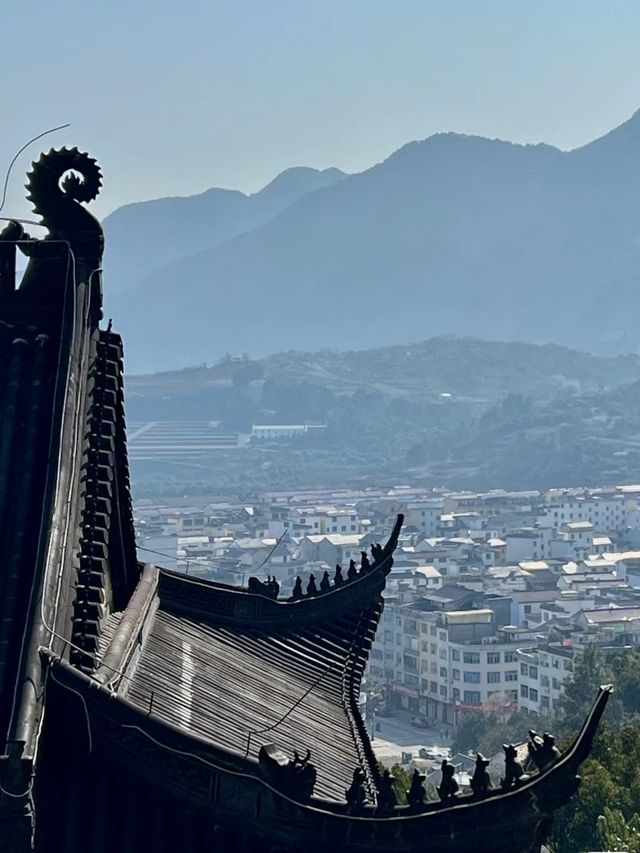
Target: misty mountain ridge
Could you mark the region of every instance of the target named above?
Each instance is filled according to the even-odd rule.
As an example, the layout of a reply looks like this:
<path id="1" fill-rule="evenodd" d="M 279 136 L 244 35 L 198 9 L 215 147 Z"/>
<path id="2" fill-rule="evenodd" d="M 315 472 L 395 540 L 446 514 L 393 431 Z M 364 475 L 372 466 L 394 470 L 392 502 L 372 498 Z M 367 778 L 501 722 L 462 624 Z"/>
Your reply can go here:
<path id="1" fill-rule="evenodd" d="M 272 218 L 307 193 L 341 180 L 347 175 L 335 168 L 320 170 L 305 167 L 292 167 L 281 173 L 259 191 L 249 195 L 237 190 L 212 188 L 196 195 L 185 197 L 168 197 L 125 205 L 108 216 L 103 223 L 106 241 L 104 268 L 110 284 L 109 291 L 115 293 L 125 291 L 152 270 L 215 245 L 224 240 L 256 227 Z"/>
<path id="2" fill-rule="evenodd" d="M 225 351 L 262 355 L 286 348 L 364 348 L 451 333 L 494 339 L 557 343 L 603 354 L 637 350 L 639 337 L 633 317 L 639 301 L 640 255 L 640 112 L 630 120 L 598 140 L 566 153 L 546 144 L 525 145 L 456 134 L 439 134 L 404 146 L 378 165 L 301 195 L 264 222 L 192 253 L 169 235 L 148 234 L 147 247 L 172 239 L 175 258 L 162 267 L 155 252 L 147 254 L 147 274 L 109 300 L 110 278 L 106 284 L 108 308 L 127 341 L 127 367 L 136 372 L 213 360 Z M 145 263 L 141 252 L 138 273 Z"/>

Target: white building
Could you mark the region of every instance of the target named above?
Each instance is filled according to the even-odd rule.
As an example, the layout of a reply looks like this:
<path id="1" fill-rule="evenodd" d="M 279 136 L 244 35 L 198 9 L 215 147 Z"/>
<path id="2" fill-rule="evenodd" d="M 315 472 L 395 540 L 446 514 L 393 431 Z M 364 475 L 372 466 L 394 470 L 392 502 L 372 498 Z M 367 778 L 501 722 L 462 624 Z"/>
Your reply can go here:
<path id="1" fill-rule="evenodd" d="M 266 425 L 256 424 L 252 425 L 251 438 L 258 441 L 265 440 L 274 441 L 285 440 L 289 440 L 300 436 L 304 436 L 311 432 L 326 430 L 327 426 L 324 424 L 292 424 Z"/>
<path id="2" fill-rule="evenodd" d="M 317 506 L 296 507 L 291 510 L 289 516 L 290 523 L 299 529 L 303 529 L 311 535 L 328 534 L 348 534 L 361 533 L 360 529 L 358 511 L 354 505 L 337 506 L 331 505 L 315 505 Z"/>
<path id="3" fill-rule="evenodd" d="M 444 499 L 423 499 L 425 500 L 408 501 L 405 507 L 405 524 L 407 528 L 414 527 L 426 537 L 433 537 L 437 535 L 440 530 L 440 520 L 443 513 Z"/>
<path id="4" fill-rule="evenodd" d="M 556 709 L 556 703 L 562 694 L 563 684 L 572 672 L 574 652 L 571 647 L 556 645 L 543 645 L 538 647 L 518 649 L 519 683 L 519 696 L 518 701 L 520 708 L 546 716 L 552 716 Z"/>
<path id="5" fill-rule="evenodd" d="M 550 544 L 552 537 L 552 529 L 544 527 L 527 527 L 509 532 L 504 537 L 506 544 L 505 560 L 507 564 L 520 562 L 524 560 L 543 560 L 550 555 Z"/>
<path id="6" fill-rule="evenodd" d="M 631 503 L 628 497 L 623 494 L 599 495 L 591 493 L 579 494 L 558 490 L 553 490 L 547 493 L 545 509 L 541 514 L 539 519 L 540 523 L 556 528 L 572 522 L 586 521 L 592 524 L 595 529 L 603 531 L 623 530 L 627 525 L 627 513 Z"/>
<path id="7" fill-rule="evenodd" d="M 422 610 L 418 600 L 406 605 L 388 603 L 383 615 L 379 637 L 371 651 L 370 678 L 379 685 L 385 685 L 395 696 L 397 703 L 414 713 L 419 713 L 434 721 L 455 725 L 461 713 L 494 701 L 517 707 L 518 683 L 517 643 L 523 633 L 514 628 L 515 634 L 506 629 L 495 632 L 493 611 L 486 609 L 463 611 L 438 611 Z"/>

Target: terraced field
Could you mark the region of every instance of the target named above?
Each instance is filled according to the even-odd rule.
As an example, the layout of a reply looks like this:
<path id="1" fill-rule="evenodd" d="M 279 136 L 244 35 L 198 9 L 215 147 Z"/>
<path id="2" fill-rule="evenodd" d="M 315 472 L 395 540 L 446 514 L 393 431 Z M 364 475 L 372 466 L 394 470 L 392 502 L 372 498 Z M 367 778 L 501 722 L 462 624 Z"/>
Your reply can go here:
<path id="1" fill-rule="evenodd" d="M 217 422 L 177 421 L 158 421 L 134 422 L 128 424 L 128 438 L 129 456 L 132 462 L 147 461 L 160 461 L 169 464 L 181 464 L 199 461 L 216 451 L 236 449 L 244 444 L 244 438 L 238 433 L 220 431 Z"/>

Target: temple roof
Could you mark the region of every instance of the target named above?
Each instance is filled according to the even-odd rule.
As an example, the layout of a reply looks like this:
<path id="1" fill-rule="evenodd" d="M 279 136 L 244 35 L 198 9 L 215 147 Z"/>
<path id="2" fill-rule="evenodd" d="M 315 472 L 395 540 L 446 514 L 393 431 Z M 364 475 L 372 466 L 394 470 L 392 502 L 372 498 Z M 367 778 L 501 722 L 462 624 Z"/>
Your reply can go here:
<path id="1" fill-rule="evenodd" d="M 16 640 L 24 629 L 27 617 L 26 604 L 34 578 L 33 568 L 38 548 L 47 460 L 51 435 L 51 394 L 55 372 L 55 353 L 51 352 L 51 339 L 34 323 L 1 321 L 0 327 L 0 559 L 3 565 L 0 574 L 0 732 L 4 733 L 7 728 L 19 652 Z"/>
<path id="2" fill-rule="evenodd" d="M 282 632 L 218 625 L 212 620 L 196 619 L 159 608 L 151 619 L 138 661 L 124 694 L 136 706 L 209 741 L 212 745 L 257 762 L 260 745 L 274 742 L 289 755 L 311 749 L 311 759 L 318 772 L 316 796 L 343 801 L 355 767 L 361 766 L 361 739 L 353 727 L 346 708 L 345 674 L 348 668 L 351 639 L 339 622 Z"/>

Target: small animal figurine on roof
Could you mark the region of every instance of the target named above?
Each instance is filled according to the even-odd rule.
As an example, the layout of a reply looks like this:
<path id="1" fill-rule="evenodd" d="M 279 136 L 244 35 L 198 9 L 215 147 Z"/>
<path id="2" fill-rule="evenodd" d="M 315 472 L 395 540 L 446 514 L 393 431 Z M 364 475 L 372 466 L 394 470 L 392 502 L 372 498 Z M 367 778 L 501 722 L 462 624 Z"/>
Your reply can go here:
<path id="1" fill-rule="evenodd" d="M 538 770 L 542 771 L 560 756 L 560 751 L 555 745 L 555 737 L 546 731 L 541 738 L 534 730 L 529 731 L 530 739 L 528 749 L 529 755 Z"/>
<path id="2" fill-rule="evenodd" d="M 459 786 L 455 778 L 455 767 L 446 760 L 442 761 L 441 767 L 442 777 L 441 785 L 437 787 L 438 794 L 442 803 L 448 803 L 459 793 Z"/>
<path id="3" fill-rule="evenodd" d="M 470 786 L 475 796 L 482 796 L 486 795 L 490 787 L 490 777 L 487 770 L 490 760 L 486 758 L 478 752 L 476 756 L 476 760 L 474 773 L 470 781 Z"/>
<path id="4" fill-rule="evenodd" d="M 362 810 L 366 804 L 367 798 L 365 786 L 365 776 L 361 768 L 356 768 L 353 773 L 353 777 L 349 789 L 345 791 L 345 797 L 347 804 L 349 813 L 356 813 Z"/>
<path id="5" fill-rule="evenodd" d="M 417 811 L 423 809 L 426 803 L 426 792 L 424 788 L 425 775 L 421 774 L 419 770 L 415 767 L 411 780 L 411 787 L 406 791 L 407 803 L 411 809 Z"/>
<path id="6" fill-rule="evenodd" d="M 503 744 L 503 748 L 505 755 L 505 775 L 501 784 L 504 791 L 517 787 L 528 778 L 518 758 L 516 747 L 512 744 Z"/>

